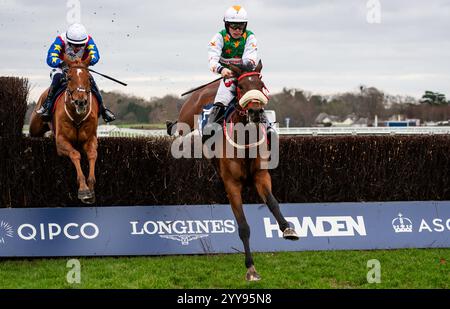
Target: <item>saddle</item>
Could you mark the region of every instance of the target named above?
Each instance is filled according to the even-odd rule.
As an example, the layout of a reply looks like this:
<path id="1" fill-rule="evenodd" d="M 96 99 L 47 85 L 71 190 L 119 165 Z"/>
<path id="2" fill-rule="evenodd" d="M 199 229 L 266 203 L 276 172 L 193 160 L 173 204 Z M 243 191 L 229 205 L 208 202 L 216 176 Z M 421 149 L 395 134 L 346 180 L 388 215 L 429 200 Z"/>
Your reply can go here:
<path id="1" fill-rule="evenodd" d="M 212 110 L 213 106 L 213 103 L 206 104 L 203 108 L 201 115 L 202 116 L 198 118 L 198 126 L 201 137 L 203 134 L 203 130 L 207 123 L 208 123 L 208 119 Z M 224 116 L 225 122 L 229 124 L 231 117 L 235 111 L 236 110 L 236 106 L 239 102 L 235 99 L 233 99 L 233 100 L 228 106 L 225 111 Z M 265 127 L 266 131 L 273 127 L 273 123 L 262 123 Z"/>
<path id="2" fill-rule="evenodd" d="M 53 114 L 56 108 L 56 102 L 59 98 L 65 91 L 67 88 L 67 80 L 65 79 L 63 79 L 60 86 L 57 90 L 55 94 L 51 103 L 53 107 L 51 113 Z"/>
<path id="3" fill-rule="evenodd" d="M 201 115 L 198 120 L 198 125 L 200 133 L 200 135 L 203 135 L 203 130 L 206 125 L 208 122 L 209 117 L 212 110 L 213 106 L 214 103 L 210 103 L 206 105 L 203 108 Z M 238 102 L 234 99 L 227 107 L 224 114 L 224 119 L 228 122 L 236 108 L 235 105 Z"/>

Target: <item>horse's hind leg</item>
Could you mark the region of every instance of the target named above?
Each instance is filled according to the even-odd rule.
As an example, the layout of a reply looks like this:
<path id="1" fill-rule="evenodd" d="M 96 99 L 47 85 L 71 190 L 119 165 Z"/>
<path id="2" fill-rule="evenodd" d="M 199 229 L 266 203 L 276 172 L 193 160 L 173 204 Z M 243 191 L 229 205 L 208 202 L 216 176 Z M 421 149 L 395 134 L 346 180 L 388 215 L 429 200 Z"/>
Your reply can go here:
<path id="1" fill-rule="evenodd" d="M 282 214 L 277 200 L 275 198 L 272 193 L 271 186 L 271 179 L 270 175 L 267 170 L 260 170 L 255 174 L 254 179 L 255 186 L 261 199 L 265 202 L 274 216 L 278 224 L 280 229 L 283 233 L 283 238 L 291 240 L 298 240 L 299 238 L 297 234 L 294 229 L 289 226 L 289 224 Z"/>
<path id="2" fill-rule="evenodd" d="M 246 278 L 247 281 L 257 281 L 261 279 L 260 275 L 256 271 L 250 249 L 249 241 L 250 235 L 250 228 L 246 220 L 245 215 L 243 211 L 241 193 L 242 187 L 241 183 L 231 179 L 231 180 L 224 181 L 226 192 L 227 190 L 228 198 L 231 204 L 232 210 L 237 221 L 238 225 L 239 236 L 243 242 L 245 254 L 245 265 L 247 269 Z"/>
<path id="3" fill-rule="evenodd" d="M 84 151 L 86 152 L 89 163 L 89 174 L 87 182 L 92 198 L 89 200 L 85 202 L 89 203 L 94 203 L 95 201 L 95 185 L 96 181 L 95 174 L 95 167 L 97 156 L 97 151 L 98 143 L 97 138 L 93 135 L 83 146 Z"/>
<path id="4" fill-rule="evenodd" d="M 43 122 L 41 118 L 33 111 L 31 117 L 29 129 L 29 133 L 31 137 L 40 137 L 44 136 L 45 132 L 49 131 L 50 129 L 47 123 Z"/>

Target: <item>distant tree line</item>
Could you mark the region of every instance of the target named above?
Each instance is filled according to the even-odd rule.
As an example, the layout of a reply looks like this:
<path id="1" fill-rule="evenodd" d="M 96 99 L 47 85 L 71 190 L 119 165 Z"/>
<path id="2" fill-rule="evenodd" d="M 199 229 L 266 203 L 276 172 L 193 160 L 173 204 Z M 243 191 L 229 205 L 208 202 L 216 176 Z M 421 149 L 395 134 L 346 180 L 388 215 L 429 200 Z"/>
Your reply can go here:
<path id="1" fill-rule="evenodd" d="M 450 107 L 445 95 L 437 92 L 426 91 L 419 101 L 412 97 L 387 95 L 375 87 L 360 86 L 357 91 L 347 92 L 329 96 L 325 96 L 318 94 L 313 94 L 304 90 L 284 88 L 280 93 L 272 94 L 267 109 L 274 110 L 281 127 L 285 125 L 285 118 L 290 118 L 290 126 L 315 126 L 317 117 L 321 112 L 331 115 L 342 121 L 351 114 L 357 118 L 367 118 L 370 126 L 373 122 L 376 115 L 380 121 L 386 120 L 396 115 L 402 115 L 408 118 L 421 119 L 421 121 L 445 121 L 450 119 Z M 118 116 L 114 124 L 133 124 L 138 123 L 163 124 L 167 119 L 172 120 L 176 119 L 179 111 L 185 99 L 169 95 L 160 98 L 156 97 L 149 100 L 116 92 L 102 92 L 103 98 L 107 106 Z M 27 112 L 26 123 L 28 123 L 31 112 L 35 105 L 31 103 Z"/>

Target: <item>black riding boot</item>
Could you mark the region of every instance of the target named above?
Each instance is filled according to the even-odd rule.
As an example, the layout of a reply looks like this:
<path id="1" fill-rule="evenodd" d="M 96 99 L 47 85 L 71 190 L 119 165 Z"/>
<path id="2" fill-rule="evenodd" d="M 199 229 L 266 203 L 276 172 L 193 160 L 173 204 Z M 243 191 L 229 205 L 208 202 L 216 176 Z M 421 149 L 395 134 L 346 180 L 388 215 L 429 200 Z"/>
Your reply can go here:
<path id="1" fill-rule="evenodd" d="M 260 123 L 264 124 L 266 127 L 267 132 L 266 132 L 269 144 L 271 144 L 274 137 L 274 135 L 276 139 L 278 133 L 277 132 L 273 125 L 268 119 L 265 113 L 262 113 L 260 116 Z"/>
<path id="2" fill-rule="evenodd" d="M 270 123 L 265 113 L 262 113 L 260 116 L 260 123 L 265 124 L 266 127 L 268 132 L 273 132 L 274 130 L 273 125 L 272 127 L 272 123 Z"/>
<path id="3" fill-rule="evenodd" d="M 93 78 L 91 76 L 91 82 L 92 90 L 96 95 L 98 99 L 99 103 L 100 114 L 101 114 L 103 119 L 105 122 L 106 123 L 114 121 L 116 118 L 114 114 L 108 109 L 104 106 L 102 97 L 98 88 Z"/>
<path id="4" fill-rule="evenodd" d="M 51 113 L 53 108 L 54 101 L 54 97 L 61 84 L 62 74 L 56 74 L 53 78 L 52 83 L 49 89 L 48 94 L 46 99 L 42 105 L 36 112 L 41 117 L 43 121 L 50 121 L 52 117 Z"/>
<path id="5" fill-rule="evenodd" d="M 221 103 L 219 102 L 214 104 L 213 108 L 209 116 L 208 121 L 203 131 L 202 137 L 202 141 L 203 143 L 213 135 L 212 133 L 204 134 L 206 128 L 210 128 L 214 123 L 218 124 L 221 119 L 223 118 L 226 107 Z"/>

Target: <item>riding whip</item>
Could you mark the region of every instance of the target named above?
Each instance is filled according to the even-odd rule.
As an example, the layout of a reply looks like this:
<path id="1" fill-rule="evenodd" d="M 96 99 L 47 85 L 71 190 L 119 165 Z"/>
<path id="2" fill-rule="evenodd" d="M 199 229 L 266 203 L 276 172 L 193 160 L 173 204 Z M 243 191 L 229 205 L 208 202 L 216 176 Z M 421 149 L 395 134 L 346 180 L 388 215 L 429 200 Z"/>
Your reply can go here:
<path id="1" fill-rule="evenodd" d="M 205 87 L 215 82 L 220 80 L 221 79 L 223 78 L 221 77 L 218 78 L 210 82 L 195 88 L 183 93 L 183 94 L 180 95 L 183 96 L 191 93 L 195 91 Z"/>
<path id="2" fill-rule="evenodd" d="M 98 72 L 89 68 L 88 70 L 91 72 L 95 73 L 101 76 L 116 82 L 125 86 L 127 86 L 127 84 L 111 77 L 104 74 Z"/>

